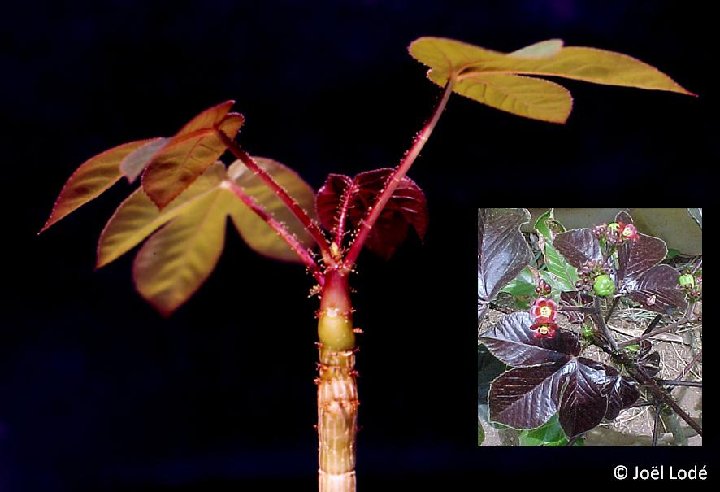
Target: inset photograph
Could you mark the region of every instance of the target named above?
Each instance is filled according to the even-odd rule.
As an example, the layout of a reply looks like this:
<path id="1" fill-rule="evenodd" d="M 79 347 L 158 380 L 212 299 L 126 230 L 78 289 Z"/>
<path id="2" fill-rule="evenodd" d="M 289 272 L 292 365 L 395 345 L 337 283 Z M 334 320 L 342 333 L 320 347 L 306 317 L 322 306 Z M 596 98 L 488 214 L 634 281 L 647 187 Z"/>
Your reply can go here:
<path id="1" fill-rule="evenodd" d="M 478 446 L 702 446 L 702 208 L 487 208 L 478 211 Z"/>

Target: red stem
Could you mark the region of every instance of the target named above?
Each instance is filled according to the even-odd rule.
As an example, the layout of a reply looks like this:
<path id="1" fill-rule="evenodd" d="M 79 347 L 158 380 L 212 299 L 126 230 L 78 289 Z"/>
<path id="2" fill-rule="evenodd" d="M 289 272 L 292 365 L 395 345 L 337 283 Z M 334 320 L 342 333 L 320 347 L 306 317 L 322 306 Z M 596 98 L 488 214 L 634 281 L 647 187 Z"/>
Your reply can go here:
<path id="1" fill-rule="evenodd" d="M 246 205 L 275 231 L 289 246 L 300 258 L 307 267 L 315 279 L 322 286 L 324 279 L 320 271 L 317 263 L 308 249 L 299 242 L 296 237 L 289 232 L 282 223 L 278 221 L 257 202 L 254 198 L 249 195 L 238 185 L 230 181 L 225 181 L 230 190 Z"/>
<path id="2" fill-rule="evenodd" d="M 217 128 L 216 130 L 218 134 L 224 143 L 236 158 L 240 160 L 270 188 L 290 210 L 304 226 L 311 235 L 318 245 L 326 263 L 330 264 L 332 261 L 332 256 L 330 252 L 330 247 L 324 235 L 319 227 L 287 192 L 284 188 L 277 183 L 272 176 L 259 166 L 257 162 L 247 153 L 243 150 L 231 139 Z"/>
<path id="3" fill-rule="evenodd" d="M 338 218 L 335 230 L 335 242 L 338 247 L 342 246 L 343 237 L 345 233 L 345 223 L 350 200 L 353 194 L 355 185 L 352 181 L 342 197 L 342 202 L 340 205 Z"/>
<path id="4" fill-rule="evenodd" d="M 434 129 L 441 115 L 445 108 L 453 87 L 454 80 L 452 76 L 448 81 L 441 99 L 436 106 L 430 119 L 416 136 L 410 148 L 394 171 L 389 177 L 383 190 L 373 205 L 369 208 L 366 216 L 361 223 L 358 233 L 350 247 L 345 260 L 345 268 L 352 269 L 366 240 L 376 221 L 396 189 L 418 156 Z"/>

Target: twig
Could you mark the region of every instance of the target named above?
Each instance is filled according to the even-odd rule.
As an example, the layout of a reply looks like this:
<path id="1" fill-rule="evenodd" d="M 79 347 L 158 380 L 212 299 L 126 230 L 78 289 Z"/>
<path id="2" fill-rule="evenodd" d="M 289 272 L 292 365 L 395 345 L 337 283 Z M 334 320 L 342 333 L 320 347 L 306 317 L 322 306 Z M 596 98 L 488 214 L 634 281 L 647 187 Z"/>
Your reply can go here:
<path id="1" fill-rule="evenodd" d="M 657 446 L 658 436 L 658 429 L 660 422 L 660 417 L 661 407 L 659 404 L 655 404 L 654 407 L 655 410 L 654 415 L 654 420 L 652 436 L 652 446 L 655 447 Z"/>
<path id="2" fill-rule="evenodd" d="M 702 387 L 702 381 L 693 381 L 671 380 L 657 380 L 658 384 L 670 386 L 683 386 L 698 387 Z"/>
<path id="3" fill-rule="evenodd" d="M 607 324 L 611 317 L 619 302 L 620 298 L 619 296 L 614 298 L 612 303 L 605 317 L 605 323 Z"/>
<path id="4" fill-rule="evenodd" d="M 625 341 L 618 344 L 618 348 L 623 348 L 632 345 L 634 345 L 660 334 L 671 332 L 677 329 L 680 323 L 679 322 L 667 325 L 652 332 Z"/>
<path id="5" fill-rule="evenodd" d="M 601 332 L 603 336 L 607 341 L 613 353 L 617 353 L 619 349 L 616 340 L 610 332 L 602 316 L 600 301 L 599 297 L 594 297 L 594 308 L 590 314 L 593 318 L 597 327 L 598 327 Z"/>
<path id="6" fill-rule="evenodd" d="M 702 349 L 698 352 L 697 352 L 687 365 L 683 369 L 677 377 L 680 380 L 684 379 L 698 361 L 702 359 Z"/>
<path id="7" fill-rule="evenodd" d="M 621 354 L 616 354 L 615 358 L 620 360 L 625 366 L 629 375 L 638 382 L 646 387 L 656 399 L 672 408 L 675 413 L 679 416 L 700 435 L 702 435 L 702 428 L 690 415 L 685 412 L 668 392 L 661 387 L 639 367 L 625 357 Z"/>
<path id="8" fill-rule="evenodd" d="M 655 317 L 649 324 L 648 326 L 643 333 L 643 335 L 645 335 L 652 332 L 653 330 L 659 322 L 661 320 L 662 316 L 663 315 L 659 314 L 655 316 Z"/>
<path id="9" fill-rule="evenodd" d="M 593 307 L 581 306 L 561 306 L 559 311 L 576 312 L 586 313 L 590 314 L 595 312 L 595 308 Z"/>

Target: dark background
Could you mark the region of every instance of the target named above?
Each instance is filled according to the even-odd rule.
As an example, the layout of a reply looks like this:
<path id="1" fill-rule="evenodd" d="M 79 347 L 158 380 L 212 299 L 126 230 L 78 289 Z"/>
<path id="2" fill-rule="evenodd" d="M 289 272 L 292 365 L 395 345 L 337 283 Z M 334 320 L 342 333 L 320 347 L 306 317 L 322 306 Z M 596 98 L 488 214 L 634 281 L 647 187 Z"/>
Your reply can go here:
<path id="1" fill-rule="evenodd" d="M 100 151 L 126 141 L 173 133 L 198 111 L 231 97 L 248 119 L 239 140 L 251 153 L 272 157 L 293 166 L 317 189 L 329 172 L 351 173 L 395 165 L 435 103 L 440 91 L 423 77 L 425 70 L 407 55 L 406 46 L 419 35 L 448 36 L 506 52 L 546 38 L 625 52 L 659 67 L 701 98 L 569 82 L 576 108 L 565 127 L 525 120 L 455 97 L 411 175 L 426 190 L 431 224 L 424 244 L 411 239 L 388 264 L 365 253 L 354 280 L 356 323 L 366 331 L 360 340 L 361 426 L 358 463 L 361 490 L 381 490 L 390 483 L 406 486 L 464 483 L 452 490 L 476 490 L 485 478 L 511 476 L 513 484 L 576 475 L 594 481 L 611 481 L 611 464 L 711 463 L 716 453 L 711 437 L 702 449 L 618 449 L 609 454 L 597 449 L 476 449 L 475 313 L 476 213 L 477 206 L 702 205 L 715 185 L 699 169 L 718 163 L 717 80 L 710 70 L 718 47 L 707 13 L 696 9 L 698 2 L 577 0 L 438 1 L 147 1 L 43 2 L 28 0 L 4 5 L 0 26 L 1 107 L 3 166 L 4 255 L 0 328 L 0 491 L 187 491 L 264 490 L 271 484 L 302 491 L 315 488 L 314 299 L 305 298 L 312 283 L 299 266 L 274 263 L 253 255 L 231 231 L 219 267 L 199 293 L 170 319 L 161 319 L 132 289 L 129 255 L 94 273 L 95 242 L 104 222 L 129 188 L 123 183 L 40 237 L 36 237 L 63 182 L 81 162 Z"/>

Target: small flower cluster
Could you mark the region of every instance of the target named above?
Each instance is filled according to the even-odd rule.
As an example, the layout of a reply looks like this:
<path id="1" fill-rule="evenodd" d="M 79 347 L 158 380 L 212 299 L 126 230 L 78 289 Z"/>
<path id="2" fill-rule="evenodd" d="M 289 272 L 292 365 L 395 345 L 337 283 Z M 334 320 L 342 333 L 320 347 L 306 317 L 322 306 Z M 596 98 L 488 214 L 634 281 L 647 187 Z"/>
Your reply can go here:
<path id="1" fill-rule="evenodd" d="M 557 329 L 556 319 L 557 315 L 557 304 L 551 299 L 540 297 L 535 300 L 530 309 L 531 316 L 533 317 L 533 323 L 530 328 L 534 333 L 535 338 L 553 338 Z"/>
<path id="2" fill-rule="evenodd" d="M 589 293 L 592 289 L 597 295 L 604 296 L 612 295 L 615 289 L 614 282 L 611 277 L 612 269 L 605 263 L 601 261 L 597 261 L 589 260 L 584 263 L 579 270 L 580 279 L 576 282 L 575 287 L 581 292 Z"/>
<path id="3" fill-rule="evenodd" d="M 538 296 L 546 296 L 550 294 L 552 290 L 552 287 L 542 278 L 538 280 L 538 282 L 535 291 Z"/>
<path id="4" fill-rule="evenodd" d="M 688 270 L 679 276 L 678 281 L 679 285 L 685 292 L 688 299 L 692 302 L 696 302 L 702 299 L 702 271 L 700 270 L 693 272 Z"/>
<path id="5" fill-rule="evenodd" d="M 636 241 L 639 237 L 638 231 L 634 225 L 630 223 L 626 224 L 620 221 L 607 224 L 602 224 L 594 227 L 593 232 L 596 237 L 610 245 L 615 245 L 620 244 L 626 241 Z"/>

